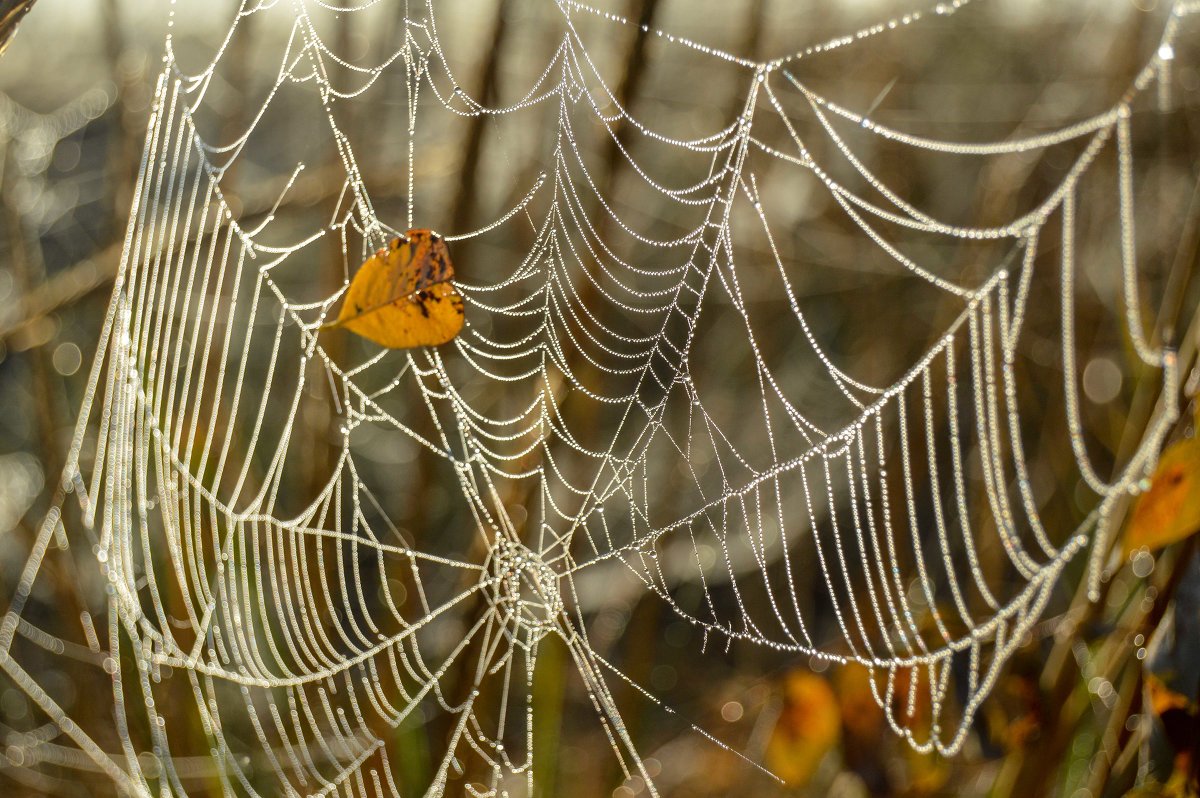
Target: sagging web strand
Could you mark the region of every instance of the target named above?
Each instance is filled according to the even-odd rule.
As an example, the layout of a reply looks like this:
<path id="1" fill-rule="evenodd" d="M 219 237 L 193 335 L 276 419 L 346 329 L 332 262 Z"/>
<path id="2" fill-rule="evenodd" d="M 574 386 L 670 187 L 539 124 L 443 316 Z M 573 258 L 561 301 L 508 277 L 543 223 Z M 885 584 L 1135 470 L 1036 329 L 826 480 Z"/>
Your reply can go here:
<path id="1" fill-rule="evenodd" d="M 1104 569 L 1108 513 L 1150 467 L 1176 410 L 1173 354 L 1149 342 L 1138 313 L 1130 104 L 1165 76 L 1188 4 L 1173 9 L 1156 55 L 1113 108 L 1055 132 L 997 143 L 965 144 L 912 136 L 873 122 L 815 93 L 791 74 L 794 61 L 957 10 L 944 3 L 776 61 L 756 63 L 657 31 L 656 35 L 745 69 L 743 112 L 720 132 L 687 141 L 662 134 L 618 106 L 576 25 L 583 18 L 629 22 L 578 3 L 559 2 L 565 34 L 545 70 L 517 103 L 489 108 L 459 88 L 438 39 L 435 13 L 410 9 L 400 49 L 370 69 L 348 63 L 319 36 L 315 15 L 360 11 L 299 2 L 275 85 L 242 137 L 217 147 L 198 132 L 208 92 L 237 26 L 261 9 L 247 2 L 209 68 L 185 75 L 169 43 L 157 87 L 123 257 L 63 483 L 77 494 L 109 593 L 107 651 L 120 674 L 122 642 L 135 653 L 134 694 L 113 680 L 117 724 L 145 725 L 161 772 L 150 775 L 127 733 L 124 753 L 104 753 L 7 653 L 4 667 L 88 756 L 128 790 L 150 794 L 158 783 L 185 794 L 188 776 L 159 705 L 167 681 L 193 700 L 215 774 L 228 791 L 253 794 L 263 771 L 287 794 L 400 794 L 392 730 L 436 712 L 451 719 L 444 749 L 435 751 L 431 795 L 460 773 L 487 774 L 463 789 L 487 796 L 533 783 L 533 676 L 540 643 L 551 633 L 563 639 L 622 769 L 656 788 L 612 698 L 611 682 L 629 682 L 595 643 L 590 575 L 629 574 L 715 643 L 743 642 L 870 668 L 875 696 L 893 729 L 919 751 L 957 752 L 999 671 L 1039 616 L 1066 564 L 1090 544 L 1093 587 Z M 419 223 L 416 131 L 430 106 L 467 118 L 557 108 L 551 165 L 514 208 L 477 232 L 450 231 L 456 240 L 532 224 L 533 247 L 492 284 L 459 270 L 470 326 L 450 347 L 334 361 L 319 330 L 345 290 L 300 301 L 290 269 L 320 257 L 327 239 L 338 239 L 347 272 L 397 231 L 376 215 L 350 138 L 337 125 L 344 100 L 369 97 L 389 68 L 403 71 L 409 129 L 408 224 Z M 961 313 L 922 357 L 892 385 L 869 385 L 833 361 L 804 315 L 750 161 L 760 158 L 817 177 L 848 218 L 897 265 L 960 303 Z M 1108 481 L 1087 460 L 1077 394 L 1073 311 L 1075 193 L 1091 164 L 1110 146 L 1118 155 L 1123 302 L 1137 357 L 1163 374 L 1163 399 L 1140 447 Z M 1022 441 L 1015 364 L 1043 227 L 1054 217 L 1061 225 L 1062 346 L 1066 411 L 1076 463 L 1099 504 L 1086 521 L 1059 543 L 1041 521 Z M 846 122 L 881 138 L 933 154 L 997 156 L 1080 141 L 1079 155 L 1056 189 L 1031 211 L 998 227 L 968 228 L 930 217 L 879 180 L 838 130 Z M 297 86 L 314 88 L 345 175 L 343 195 L 331 222 L 281 245 L 274 212 L 246 227 L 222 184 L 281 92 Z M 360 434 L 396 431 L 449 466 L 474 519 L 481 546 L 454 556 L 428 551 L 395 526 L 361 472 Z M 830 432 L 808 416 L 770 361 L 743 286 L 751 271 L 766 269 L 854 421 Z M 693 348 L 719 299 L 739 321 L 755 376 L 739 401 L 758 440 L 754 451 L 711 409 Z M 626 220 L 604 192 L 581 143 L 582 119 L 600 123 L 644 188 L 692 223 L 669 241 Z M 1017 255 L 975 285 L 908 256 L 880 231 L 888 225 L 948 238 L 1010 240 Z M 328 391 L 340 423 L 339 455 L 316 498 L 295 514 L 282 511 L 309 431 L 301 423 L 308 391 Z M 661 183 L 615 133 L 618 126 L 707 165 L 692 185 Z M 48 517 L 0 639 L 6 653 L 21 629 L 21 611 L 60 515 Z M 749 262 L 735 245 L 735 208 L 744 202 L 768 244 L 769 260 Z M 983 534 L 995 534 L 1019 586 L 1001 591 L 979 557 Z M 827 641 L 801 594 L 805 578 L 816 578 L 840 635 Z M 797 128 L 806 113 L 844 163 L 822 163 Z M 685 508 L 656 490 L 666 462 L 684 478 Z M 579 402 L 617 414 L 600 444 Z M 700 608 L 682 606 L 673 589 L 685 581 L 701 585 Z M 865 197 L 834 178 L 847 165 L 871 188 Z M 359 80 L 354 90 L 337 90 L 328 76 L 333 63 Z M 483 384 L 520 398 L 501 413 Z M 982 505 L 965 484 L 969 467 L 983 475 Z M 786 132 L 775 142 L 758 133 L 768 116 Z M 80 459 L 92 426 L 98 429 L 90 469 Z M 951 687 L 951 668 L 966 661 L 966 689 Z M 300 163 L 275 204 L 284 203 L 305 169 Z M 253 729 L 253 739 L 231 739 L 225 728 Z M 514 495 L 528 518 L 512 517 Z"/>

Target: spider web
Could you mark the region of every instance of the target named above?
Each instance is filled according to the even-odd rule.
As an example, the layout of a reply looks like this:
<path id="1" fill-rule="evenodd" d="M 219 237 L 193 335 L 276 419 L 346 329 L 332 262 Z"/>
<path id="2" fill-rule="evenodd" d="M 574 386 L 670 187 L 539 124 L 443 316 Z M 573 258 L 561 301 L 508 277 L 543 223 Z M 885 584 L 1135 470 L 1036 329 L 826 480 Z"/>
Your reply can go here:
<path id="1" fill-rule="evenodd" d="M 231 794 L 401 795 L 405 728 L 442 723 L 425 794 L 533 794 L 535 685 L 539 653 L 551 636 L 564 645 L 621 769 L 658 793 L 613 695 L 628 685 L 667 712 L 673 711 L 610 662 L 602 611 L 632 593 L 652 592 L 702 634 L 703 650 L 749 644 L 793 657 L 864 664 L 889 724 L 917 750 L 955 754 L 1004 663 L 1039 617 L 1069 561 L 1090 548 L 1087 577 L 1095 587 L 1104 571 L 1110 513 L 1148 472 L 1177 409 L 1174 354 L 1149 343 L 1139 311 L 1131 141 L 1134 104 L 1165 81 L 1188 4 L 1173 7 L 1155 55 L 1112 108 L 1050 133 L 989 143 L 943 141 L 894 130 L 826 98 L 794 76 L 800 61 L 957 12 L 964 2 L 942 3 L 766 63 L 648 28 L 675 51 L 729 69 L 743 102 L 708 133 L 687 138 L 623 109 L 599 40 L 638 22 L 567 0 L 545 6 L 561 19 L 562 37 L 538 78 L 503 105 L 468 95 L 456 77 L 437 6 L 405 3 L 392 52 L 369 64 L 338 47 L 336 21 L 398 4 L 245 3 L 207 67 L 188 71 L 168 36 L 121 261 L 59 496 L 43 526 L 0 634 L 4 670 L 59 731 L 25 737 L 28 760 L 104 772 L 129 793 L 186 793 L 204 778 Z M 809 320 L 798 267 L 777 237 L 788 196 L 759 185 L 769 168 L 788 181 L 815 180 L 886 263 L 954 309 L 929 348 L 907 364 L 870 369 L 840 359 Z M 1121 307 L 1137 359 L 1162 373 L 1162 400 L 1136 451 L 1107 479 L 1088 461 L 1077 388 L 1074 300 L 1077 190 L 1101 157 L 1116 152 Z M 360 262 L 406 228 L 435 227 L 459 253 L 456 284 L 467 304 L 465 332 L 443 348 L 388 352 L 324 329 Z M 1044 525 L 1025 453 L 1016 364 L 1037 264 L 1057 264 L 1064 401 L 1072 454 L 1095 507 L 1076 529 Z M 874 173 L 862 151 L 874 137 L 904 146 L 918 157 L 989 158 L 1072 146 L 1072 162 L 1055 189 L 1006 223 L 978 228 L 931 216 Z M 446 206 L 437 145 L 444 129 L 488 118 L 500 147 L 540 152 L 541 173 L 514 173 L 508 208 L 477 230 L 450 229 L 422 208 Z M 81 612 L 83 645 L 43 632 L 23 614 L 49 549 L 88 545 L 106 599 L 102 613 Z M 83 659 L 110 674 L 118 751 L 107 751 L 60 707 L 49 686 L 19 663 L 28 646 Z M 216 111 L 226 63 L 249 24 L 287 29 L 275 76 L 254 113 L 231 134 Z M 361 167 L 365 120 L 405 131 L 399 171 L 381 181 Z M 994 243 L 988 266 L 962 275 L 923 255 L 918 238 Z M 639 184 L 634 200 L 606 180 L 591 153 L 609 147 Z M 787 302 L 788 338 L 759 314 L 761 295 Z M 435 495 L 458 504 L 445 529 L 428 524 Z M 402 214 L 377 213 L 381 194 L 400 185 Z M 252 170 L 274 151 L 281 185 Z M 305 194 L 316 184 L 342 187 L 325 205 Z M 287 145 L 264 135 L 281 119 Z"/>

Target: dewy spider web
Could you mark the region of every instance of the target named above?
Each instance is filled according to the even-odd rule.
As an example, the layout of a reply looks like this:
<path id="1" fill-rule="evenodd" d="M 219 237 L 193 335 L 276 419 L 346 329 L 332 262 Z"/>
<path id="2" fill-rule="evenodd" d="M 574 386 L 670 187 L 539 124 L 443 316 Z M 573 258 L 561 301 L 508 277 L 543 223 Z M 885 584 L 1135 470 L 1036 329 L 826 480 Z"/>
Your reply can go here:
<path id="1" fill-rule="evenodd" d="M 27 734 L 27 760 L 103 771 L 129 793 L 184 792 L 201 775 L 231 794 L 399 795 L 405 725 L 445 722 L 426 795 L 454 788 L 485 795 L 533 792 L 534 666 L 548 635 L 563 641 L 621 768 L 657 791 L 619 711 L 610 686 L 634 684 L 604 656 L 594 619 L 611 591 L 653 591 L 712 645 L 752 644 L 803 657 L 865 664 L 890 725 L 920 751 L 957 752 L 998 672 L 1037 619 L 1068 562 L 1090 546 L 1093 587 L 1105 566 L 1108 513 L 1148 472 L 1177 409 L 1174 355 L 1149 343 L 1138 310 L 1130 109 L 1149 88 L 1164 85 L 1189 4 L 1172 9 L 1155 56 L 1113 108 L 1052 133 L 982 145 L 941 141 L 892 130 L 820 96 L 794 76 L 796 61 L 957 11 L 962 2 L 940 4 L 775 61 L 755 62 L 653 29 L 646 33 L 739 71 L 746 94 L 732 120 L 707 136 L 677 139 L 625 111 L 579 25 L 630 26 L 626 19 L 567 0 L 545 7 L 562 18 L 564 34 L 546 68 L 519 101 L 495 108 L 461 90 L 440 41 L 438 9 L 406 4 L 399 46 L 384 62 L 358 66 L 321 37 L 331 18 L 370 10 L 296 0 L 275 84 L 240 134 L 216 133 L 205 112 L 231 41 L 254 17 L 275 25 L 280 4 L 246 2 L 209 67 L 189 75 L 168 36 L 120 268 L 62 484 L 82 505 L 80 527 L 68 529 L 61 497 L 45 522 L 0 633 L 4 670 L 78 749 Z M 377 212 L 354 137 L 343 131 L 342 106 L 384 92 L 384 76 L 400 73 L 407 135 L 405 227 L 426 226 L 420 198 L 439 189 L 421 170 L 424 120 L 549 114 L 555 135 L 522 145 L 545 148 L 545 173 L 531 176 L 508 211 L 477 231 L 442 229 L 452 243 L 527 235 L 526 255 L 485 269 L 459 262 L 468 328 L 441 349 L 382 351 L 323 330 L 361 259 L 403 229 Z M 896 378 L 874 385 L 834 357 L 801 310 L 792 269 L 773 236 L 774 205 L 759 188 L 760 164 L 815 176 L 856 227 L 894 262 L 960 308 L 937 342 Z M 1116 148 L 1123 306 L 1137 358 L 1162 373 L 1162 400 L 1136 451 L 1108 481 L 1088 461 L 1076 389 L 1074 295 L 1076 190 L 1102 153 Z M 1075 462 L 1098 503 L 1083 524 L 1065 534 L 1042 524 L 1023 446 L 1015 363 L 1044 227 L 1057 220 L 1065 408 Z M 843 132 L 848 126 L 930 155 L 990 157 L 1077 143 L 1075 160 L 1055 190 L 1008 224 L 974 228 L 930 217 L 875 175 Z M 299 161 L 258 224 L 245 222 L 232 176 L 272 112 L 323 145 L 343 190 L 331 214 L 287 226 L 283 210 L 305 179 Z M 44 633 L 22 615 L 48 549 L 90 541 L 107 600 L 102 618 L 83 612 L 85 647 Z M 401 529 L 375 466 L 381 447 L 433 459 L 469 509 L 467 530 Z M 91 661 L 111 674 L 118 751 L 106 751 L 19 660 L 28 644 Z M 952 275 L 905 252 L 887 231 L 1011 244 L 1011 253 L 981 279 Z M 800 385 L 776 363 L 751 294 L 765 289 L 785 299 L 814 365 Z M 613 201 L 585 155 L 596 130 L 671 218 L 661 224 Z M 720 312 L 751 363 L 733 409 L 712 398 L 705 329 Z M 307 495 L 303 483 L 321 410 L 335 418 L 335 456 Z M 666 153 L 667 176 L 632 155 L 631 135 Z M 811 381 L 826 387 L 840 410 L 810 413 Z M 988 566 L 979 555 L 986 536 L 996 537 L 1006 562 Z M 694 606 L 676 599 L 681 584 L 700 586 Z M 759 238 L 758 258 L 739 249 L 734 237 Z M 333 240 L 340 276 L 322 279 Z M 290 121 L 305 108 L 324 128 Z M 985 490 L 968 490 L 967 471 L 980 473 Z M 861 193 L 837 174 L 861 177 Z"/>

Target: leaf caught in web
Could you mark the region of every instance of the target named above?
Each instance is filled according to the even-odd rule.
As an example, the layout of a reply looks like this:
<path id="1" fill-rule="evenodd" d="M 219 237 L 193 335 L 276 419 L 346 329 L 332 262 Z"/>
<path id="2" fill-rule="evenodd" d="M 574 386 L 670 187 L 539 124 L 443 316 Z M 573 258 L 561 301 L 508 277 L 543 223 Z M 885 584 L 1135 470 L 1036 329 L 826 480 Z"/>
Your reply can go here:
<path id="1" fill-rule="evenodd" d="M 1124 536 L 1124 552 L 1125 556 L 1142 547 L 1155 550 L 1184 539 L 1200 529 L 1200 438 L 1190 438 L 1176 443 L 1165 450 L 1151 481 L 1151 487 L 1139 497 Z"/>
<path id="2" fill-rule="evenodd" d="M 397 238 L 366 260 L 355 275 L 347 291 L 339 318 L 328 328 L 341 327 L 385 347 L 396 349 L 441 345 L 450 341 L 458 334 L 464 323 L 463 299 L 451 283 L 454 273 L 445 241 L 433 231 L 417 229 L 407 231 L 405 239 Z"/>
<path id="3" fill-rule="evenodd" d="M 800 786 L 808 782 L 816 772 L 825 756 L 839 740 L 841 724 L 838 702 L 830 685 L 822 676 L 798 668 L 787 675 L 784 686 L 784 706 L 766 749 L 767 760 L 772 770 L 789 785 Z"/>

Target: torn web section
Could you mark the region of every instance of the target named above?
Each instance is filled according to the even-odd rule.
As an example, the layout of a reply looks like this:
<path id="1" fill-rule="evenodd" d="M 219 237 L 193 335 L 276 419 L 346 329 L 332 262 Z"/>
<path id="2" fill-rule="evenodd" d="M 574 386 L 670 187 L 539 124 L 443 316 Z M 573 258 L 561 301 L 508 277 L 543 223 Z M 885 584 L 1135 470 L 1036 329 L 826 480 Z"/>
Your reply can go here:
<path id="1" fill-rule="evenodd" d="M 821 429 L 793 409 L 821 407 L 811 379 L 807 401 L 792 404 L 757 341 L 737 275 L 735 256 L 722 286 L 746 319 L 753 366 L 763 404 L 760 444 L 737 448 L 728 437 L 746 437 L 744 417 L 714 427 L 722 441 L 702 442 L 693 457 L 693 420 L 706 392 L 690 384 L 676 438 L 659 437 L 662 452 L 635 463 L 623 485 L 632 517 L 643 521 L 646 533 L 617 551 L 641 583 L 672 601 L 681 561 L 694 560 L 695 579 L 704 583 L 698 624 L 728 636 L 811 650 L 795 643 L 803 615 L 797 605 L 795 630 L 789 630 L 763 561 L 773 524 L 763 524 L 762 483 L 778 483 L 781 474 L 799 473 L 809 517 L 828 517 L 825 536 L 813 522 L 815 541 L 803 561 L 820 563 L 826 584 L 818 586 L 824 617 L 838 619 L 832 649 L 885 669 L 890 679 L 878 700 L 890 706 L 898 672 L 919 663 L 926 672 L 923 684 L 912 670 L 907 677 L 910 710 L 921 694 L 935 717 L 949 708 L 945 722 L 929 721 L 923 736 L 908 728 L 914 746 L 956 750 L 982 693 L 1042 607 L 1063 564 L 1085 544 L 1089 517 L 1061 545 L 1048 539 L 1029 485 L 1012 360 L 1036 252 L 1037 232 L 1066 196 L 1060 181 L 1033 210 L 993 227 L 972 228 L 939 221 L 922 212 L 879 180 L 827 124 L 816 131 L 834 140 L 829 149 L 872 196 L 864 199 L 816 165 L 798 134 L 785 124 L 795 155 L 761 141 L 762 153 L 816 173 L 835 204 L 872 245 L 868 256 L 889 264 L 900 275 L 930 285 L 933 325 L 915 340 L 935 341 L 907 374 L 883 376 L 875 385 L 840 369 L 823 354 L 838 348 L 813 335 L 791 292 L 783 262 L 776 294 L 787 295 L 808 347 L 823 367 L 816 372 L 843 396 L 842 426 L 816 444 L 799 434 L 794 462 L 777 454 L 772 419 L 785 418 L 798 428 Z M 1118 116 L 1106 114 L 1029 146 L 1048 148 L 1082 138 L 1064 179 L 1069 190 L 1091 164 L 1105 133 Z M 679 492 L 655 490 L 674 479 L 696 494 L 681 502 L 702 508 L 657 528 L 653 520 L 654 505 L 673 502 Z M 658 538 L 687 531 L 693 552 L 671 562 Z M 875 527 L 887 532 L 898 507 L 903 550 L 886 550 Z M 763 580 L 755 601 L 736 576 L 739 569 Z M 764 614 L 783 639 L 772 641 L 751 606 L 771 607 Z M 723 616 L 707 582 L 728 582 Z M 915 567 L 920 579 L 888 586 L 890 574 Z M 875 454 L 865 451 L 861 432 L 875 421 Z M 785 515 L 780 499 L 766 500 L 766 517 Z M 761 208 L 754 173 L 744 193 Z M 705 474 L 715 474 L 715 500 L 705 497 Z M 950 680 L 951 664 L 964 661 L 965 678 Z M 1009 154 L 1003 146 L 954 156 Z M 738 490 L 728 474 L 741 469 L 748 484 Z M 671 461 L 685 477 L 651 466 Z M 767 469 L 749 462 L 768 450 Z M 1014 259 L 1020 264 L 1015 289 L 1009 278 Z M 920 623 L 913 616 L 911 604 L 919 604 Z M 789 576 L 784 559 L 779 585 Z M 712 453 L 725 451 L 728 466 Z M 808 460 L 819 462 L 810 477 Z M 695 543 L 697 525 L 705 540 Z"/>
<path id="2" fill-rule="evenodd" d="M 1161 79 L 1173 51 L 1168 43 L 1130 78 L 1131 90 L 1108 106 L 1094 104 L 1089 116 L 1029 126 L 1037 130 L 990 142 L 941 141 L 883 125 L 812 91 L 788 73 L 784 77 L 802 96 L 817 127 L 807 149 L 813 168 L 858 227 L 871 236 L 883 231 L 878 223 L 961 239 L 963 252 L 975 258 L 986 242 L 1011 240 L 1019 249 L 997 267 L 1013 278 L 1004 288 L 1009 300 L 996 303 L 1000 372 L 1008 415 L 1016 485 L 1040 549 L 1049 550 L 1045 528 L 1071 530 L 1060 540 L 1096 527 L 1094 552 L 1105 549 L 1108 510 L 1143 467 L 1172 410 L 1169 404 L 1155 417 L 1145 439 L 1136 447 L 1121 445 L 1122 453 L 1097 467 L 1091 460 L 1088 441 L 1096 435 L 1082 419 L 1079 381 L 1086 345 L 1097 331 L 1102 337 L 1125 327 L 1138 360 L 1162 372 L 1162 385 L 1169 395 L 1175 372 L 1170 352 L 1147 344 L 1138 296 L 1156 277 L 1151 264 L 1138 264 L 1138 230 L 1148 223 L 1134 200 L 1135 170 L 1131 153 L 1137 126 L 1131 122 L 1140 107 L 1155 102 L 1148 89 Z M 944 179 L 920 203 L 904 195 L 888 172 L 889 154 L 929 164 L 917 173 L 935 176 L 954 164 L 977 174 L 980 227 L 964 227 L 960 214 L 943 206 L 952 193 Z M 1066 410 L 1065 421 L 1052 409 L 1055 440 L 1070 448 L 1085 489 L 1062 508 L 1045 508 L 1045 519 L 1039 519 L 1037 493 L 1047 494 L 1044 476 L 1035 472 L 1052 437 L 1032 434 L 1031 423 L 1045 422 L 1044 407 L 1060 407 Z M 1039 381 L 1016 379 L 1021 370 L 1053 368 L 1060 361 L 1063 372 L 1062 395 L 1034 396 L 1025 387 Z M 1097 374 L 1105 374 L 1104 386 L 1121 385 L 1121 369 L 1109 360 L 1093 361 L 1092 395 L 1116 399 L 1116 392 L 1099 384 Z M 1074 309 L 1080 298 L 1095 295 L 1112 311 L 1112 319 L 1080 323 Z M 1014 172 L 1027 175 L 1025 196 L 1014 196 L 1001 178 Z M 1083 239 L 1075 229 L 1100 217 L 1111 221 Z M 1171 16 L 1162 34 L 1165 42 L 1177 35 L 1177 19 Z M 788 117 L 786 95 L 776 97 L 781 119 Z M 1097 580 L 1100 568 L 1094 553 L 1089 580 Z M 1031 301 L 1034 297 L 1055 295 L 1058 303 Z M 923 187 L 915 185 L 909 193 L 920 197 Z M 1034 444 L 1031 457 L 1021 439 Z M 882 246 L 895 239 L 884 232 Z"/>

